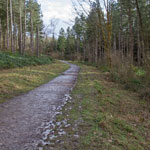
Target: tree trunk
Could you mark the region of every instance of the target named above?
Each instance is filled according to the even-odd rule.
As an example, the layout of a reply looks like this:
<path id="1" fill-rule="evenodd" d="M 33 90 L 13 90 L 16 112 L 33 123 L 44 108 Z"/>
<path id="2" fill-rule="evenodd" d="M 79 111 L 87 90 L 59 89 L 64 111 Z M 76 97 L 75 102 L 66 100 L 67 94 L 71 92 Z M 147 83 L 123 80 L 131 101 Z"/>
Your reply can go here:
<path id="1" fill-rule="evenodd" d="M 12 14 L 13 16 L 12 11 L 12 0 L 10 0 L 10 13 L 11 23 L 11 27 L 9 28 L 11 28 L 10 32 L 11 40 L 11 51 L 14 52 L 13 41 L 13 18 Z"/>
<path id="2" fill-rule="evenodd" d="M 79 43 L 80 45 L 79 41 L 80 42 L 78 37 L 77 36 L 77 39 L 76 48 L 77 46 L 76 51 L 76 57 L 78 61 L 79 51 Z"/>
<path id="3" fill-rule="evenodd" d="M 0 51 L 2 48 L 2 28 L 1 21 L 1 17 L 0 19 Z"/>
<path id="4" fill-rule="evenodd" d="M 23 46 L 23 55 L 26 49 L 26 0 L 24 0 L 24 33 Z"/>
<path id="5" fill-rule="evenodd" d="M 129 5 L 128 11 L 128 15 L 129 29 L 129 36 L 130 34 L 129 39 L 129 55 L 131 63 L 133 63 L 133 46 L 134 42 L 133 37 L 133 33 L 132 20 L 131 13 L 132 15 L 130 3 Z"/>
<path id="6" fill-rule="evenodd" d="M 3 34 L 3 49 L 6 50 L 6 36 L 5 38 L 6 34 L 6 31 L 4 29 Z"/>
<path id="7" fill-rule="evenodd" d="M 136 4 L 137 16 L 138 16 L 139 28 L 138 32 L 140 33 L 138 33 L 139 43 L 140 41 L 138 49 L 139 53 L 139 60 L 140 62 L 138 63 L 143 64 L 144 58 L 145 57 L 144 54 L 144 41 L 143 37 L 144 39 L 143 32 L 143 23 L 141 14 L 139 6 L 138 0 L 135 0 Z"/>
<path id="8" fill-rule="evenodd" d="M 19 39 L 19 33 L 17 34 L 18 33 L 16 32 L 16 46 L 15 44 L 16 47 L 14 48 L 18 49 Z M 16 26 L 16 31 L 17 31 L 18 31 L 18 28 Z"/>
<path id="9" fill-rule="evenodd" d="M 123 22 L 122 24 L 123 18 L 122 4 L 120 8 L 121 9 L 120 16 L 120 22 L 119 35 L 119 49 L 121 56 L 122 60 L 123 58 L 123 30 L 122 32 L 123 28 L 122 26 Z"/>
<path id="10" fill-rule="evenodd" d="M 17 35 L 17 24 L 14 22 L 16 22 L 15 18 L 16 19 L 14 15 L 13 17 L 14 27 L 13 38 L 14 50 L 17 50 L 16 46 L 18 41 L 17 42 L 17 37 L 16 39 Z"/>
<path id="11" fill-rule="evenodd" d="M 34 52 L 33 45 L 33 23 L 32 16 L 32 12 L 30 12 L 30 24 L 31 28 L 30 35 L 30 46 L 32 53 Z"/>
<path id="12" fill-rule="evenodd" d="M 115 53 L 117 48 L 116 45 L 116 35 L 114 33 L 114 38 L 113 42 L 114 40 L 113 45 L 113 49 Z"/>
<path id="13" fill-rule="evenodd" d="M 37 29 L 36 34 L 36 54 L 38 58 L 39 56 L 39 25 L 37 25 L 37 27 L 36 31 Z"/>
<path id="14" fill-rule="evenodd" d="M 98 61 L 98 35 L 97 37 L 98 29 L 96 24 L 96 33 L 95 37 L 96 35 L 95 44 L 95 63 L 99 62 Z"/>
<path id="15" fill-rule="evenodd" d="M 9 48 L 9 1 L 7 0 L 7 34 L 6 32 L 7 36 L 7 51 Z"/>
<path id="16" fill-rule="evenodd" d="M 21 55 L 23 55 L 22 42 L 22 15 L 21 4 L 21 0 L 20 1 L 20 11 L 19 22 L 20 20 L 19 29 L 19 51 Z"/>
<path id="17" fill-rule="evenodd" d="M 129 53 L 129 39 L 127 35 L 126 43 L 127 47 L 127 51 L 126 54 L 128 57 Z"/>

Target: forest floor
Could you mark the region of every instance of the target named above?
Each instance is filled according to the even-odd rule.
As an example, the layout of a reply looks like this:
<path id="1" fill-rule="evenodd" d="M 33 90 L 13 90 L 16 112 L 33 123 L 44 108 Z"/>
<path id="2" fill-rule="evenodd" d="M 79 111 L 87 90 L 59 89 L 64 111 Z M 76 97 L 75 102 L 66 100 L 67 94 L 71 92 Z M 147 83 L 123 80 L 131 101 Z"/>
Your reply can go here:
<path id="1" fill-rule="evenodd" d="M 150 105 L 147 101 L 140 99 L 138 93 L 130 91 L 125 89 L 123 85 L 113 82 L 110 80 L 108 72 L 102 72 L 94 67 L 85 65 L 78 63 L 81 68 L 76 86 L 71 95 L 72 99 L 71 102 L 66 104 L 62 110 L 62 114 L 58 115 L 56 119 L 55 125 L 52 126 L 51 133 L 48 140 L 49 144 L 41 149 L 48 150 L 109 150 L 150 150 Z"/>
<path id="2" fill-rule="evenodd" d="M 30 66 L 19 68 L 8 69 L 0 70 L 0 103 L 6 102 L 9 99 L 16 96 L 29 91 L 41 85 L 42 84 L 46 83 L 52 79 L 57 76 L 68 68 L 69 68 L 69 65 L 62 63 L 58 61 L 56 61 L 50 64 L 34 66 Z"/>

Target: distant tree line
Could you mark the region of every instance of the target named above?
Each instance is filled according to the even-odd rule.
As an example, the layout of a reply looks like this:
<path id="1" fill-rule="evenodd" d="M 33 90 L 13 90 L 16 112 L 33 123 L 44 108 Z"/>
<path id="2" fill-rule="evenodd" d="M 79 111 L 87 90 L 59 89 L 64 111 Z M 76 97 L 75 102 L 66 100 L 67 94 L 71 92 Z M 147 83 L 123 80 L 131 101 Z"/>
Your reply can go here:
<path id="1" fill-rule="evenodd" d="M 104 62 L 111 67 L 113 59 L 120 59 L 121 61 L 128 60 L 131 64 L 135 63 L 139 65 L 144 64 L 149 57 L 150 51 L 150 0 L 119 0 L 115 1 L 111 0 L 103 0 L 87 1 L 91 11 L 85 11 L 84 6 L 85 1 L 79 0 L 78 1 L 83 11 L 82 12 L 77 10 L 79 8 L 76 8 L 78 15 L 75 20 L 74 26 L 72 28 L 68 28 L 66 32 L 61 28 L 57 44 L 57 49 L 65 58 L 72 59 L 82 60 L 91 62 L 96 63 Z"/>
<path id="2" fill-rule="evenodd" d="M 127 61 L 131 64 L 135 63 L 139 65 L 145 64 L 149 58 L 150 54 L 150 0 L 91 0 L 78 0 L 78 6 L 77 8 L 74 2 L 74 6 L 75 10 L 79 16 L 75 18 L 73 27 L 69 27 L 66 32 L 62 27 L 61 29 L 58 38 L 55 37 L 55 31 L 57 20 L 52 20 L 50 24 L 45 28 L 44 27 L 42 19 L 42 14 L 40 6 L 36 0 L 0 0 L 0 50 L 10 50 L 13 52 L 19 51 L 22 56 L 27 51 L 36 55 L 39 56 L 40 51 L 41 51 L 49 55 L 56 53 L 62 58 L 77 60 L 87 61 L 93 63 L 104 63 L 111 67 L 116 58 L 123 62 L 123 61 Z M 52 34 L 52 37 L 49 37 L 49 34 Z M 86 8 L 88 4 L 89 9 Z"/>

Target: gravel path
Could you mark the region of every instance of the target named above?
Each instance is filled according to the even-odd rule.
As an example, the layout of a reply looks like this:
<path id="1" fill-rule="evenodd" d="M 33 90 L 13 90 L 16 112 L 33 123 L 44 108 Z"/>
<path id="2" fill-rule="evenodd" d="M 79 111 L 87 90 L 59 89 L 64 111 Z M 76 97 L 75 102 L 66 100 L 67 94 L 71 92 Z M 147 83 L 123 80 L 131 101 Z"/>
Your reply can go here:
<path id="1" fill-rule="evenodd" d="M 79 67 L 75 65 L 67 63 L 70 65 L 70 68 L 59 76 L 54 79 L 48 83 L 41 86 L 31 91 L 30 92 L 17 97 L 5 103 L 0 105 L 0 150 L 37 150 L 37 146 L 42 139 L 42 134 L 44 130 L 44 124 L 48 123 L 50 121 L 55 117 L 58 112 L 58 108 L 63 105 L 66 101 L 66 97 L 70 92 L 74 86 L 78 75 L 79 69 Z M 68 62 L 63 62 L 66 63 Z"/>

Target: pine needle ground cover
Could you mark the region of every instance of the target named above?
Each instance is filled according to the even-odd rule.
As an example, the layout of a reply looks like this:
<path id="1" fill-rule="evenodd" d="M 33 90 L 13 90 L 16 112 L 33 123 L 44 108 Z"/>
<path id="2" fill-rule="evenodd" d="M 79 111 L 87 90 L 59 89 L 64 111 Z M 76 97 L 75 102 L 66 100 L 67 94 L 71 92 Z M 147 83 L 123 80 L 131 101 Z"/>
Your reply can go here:
<path id="1" fill-rule="evenodd" d="M 46 83 L 52 79 L 57 76 L 68 68 L 69 68 L 69 65 L 64 64 L 58 61 L 52 62 L 54 63 L 44 65 L 32 66 L 28 66 L 20 68 L 6 69 L 0 70 L 0 103 L 4 102 L 9 99 L 22 93 L 28 92 L 29 91 L 41 85 L 42 84 Z"/>
<path id="2" fill-rule="evenodd" d="M 54 130 L 54 135 L 57 137 L 51 140 L 50 141 L 50 145 L 44 147 L 44 150 L 48 150 L 52 148 L 59 150 L 72 150 L 76 149 L 81 150 L 149 150 L 150 148 L 150 106 L 147 101 L 141 100 L 136 92 L 134 92 L 125 90 L 122 84 L 112 82 L 107 78 L 107 74 L 100 71 L 94 67 L 79 64 L 81 69 L 76 86 L 72 93 L 73 100 L 64 107 L 62 111 L 62 115 L 58 115 L 56 121 L 56 127 Z M 61 129 L 65 134 L 60 136 L 59 133 Z"/>

